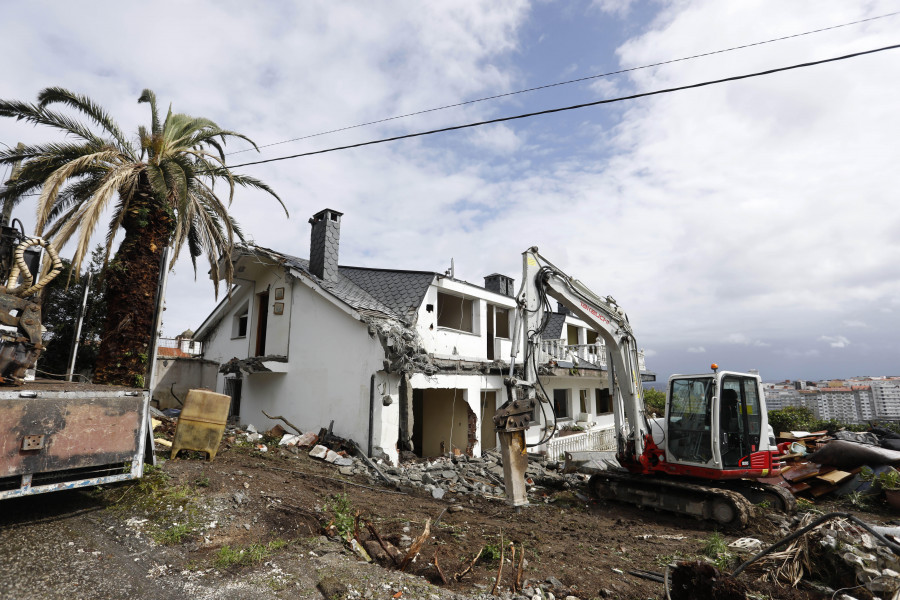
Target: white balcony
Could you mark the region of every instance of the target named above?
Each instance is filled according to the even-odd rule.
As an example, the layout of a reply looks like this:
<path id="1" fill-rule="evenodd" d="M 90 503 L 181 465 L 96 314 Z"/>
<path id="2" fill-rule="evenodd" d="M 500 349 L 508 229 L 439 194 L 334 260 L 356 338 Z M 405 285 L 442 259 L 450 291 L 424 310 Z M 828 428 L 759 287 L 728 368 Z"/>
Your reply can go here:
<path id="1" fill-rule="evenodd" d="M 552 460 L 559 460 L 567 452 L 596 451 L 616 451 L 616 438 L 613 426 L 609 426 L 578 433 L 561 436 L 558 432 L 546 445 L 546 455 Z"/>
<path id="2" fill-rule="evenodd" d="M 588 364 L 603 368 L 607 368 L 607 355 L 605 345 L 601 343 L 571 345 L 561 340 L 543 340 L 541 344 L 541 354 L 539 358 L 540 362 L 544 363 L 550 360 L 572 362 L 576 364 Z M 644 352 L 640 350 L 638 356 L 639 370 L 646 371 Z"/>

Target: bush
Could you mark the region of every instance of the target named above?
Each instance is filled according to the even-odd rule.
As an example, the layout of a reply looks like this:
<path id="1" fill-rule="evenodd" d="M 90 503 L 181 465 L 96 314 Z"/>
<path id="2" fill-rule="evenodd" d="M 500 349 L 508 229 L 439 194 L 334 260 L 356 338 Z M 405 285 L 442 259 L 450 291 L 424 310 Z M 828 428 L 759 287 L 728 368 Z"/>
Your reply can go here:
<path id="1" fill-rule="evenodd" d="M 664 392 L 651 388 L 646 388 L 644 391 L 643 398 L 645 406 L 645 410 L 648 417 L 651 413 L 655 413 L 661 417 L 665 415 L 665 410 L 666 396 Z"/>
<path id="2" fill-rule="evenodd" d="M 768 412 L 769 424 L 777 435 L 782 432 L 795 431 L 806 431 L 810 432 L 827 430 L 834 431 L 841 429 L 847 429 L 853 431 L 863 431 L 869 428 L 865 425 L 843 423 L 834 419 L 826 420 L 820 420 L 816 419 L 813 411 L 805 407 L 789 406 L 782 409 Z"/>

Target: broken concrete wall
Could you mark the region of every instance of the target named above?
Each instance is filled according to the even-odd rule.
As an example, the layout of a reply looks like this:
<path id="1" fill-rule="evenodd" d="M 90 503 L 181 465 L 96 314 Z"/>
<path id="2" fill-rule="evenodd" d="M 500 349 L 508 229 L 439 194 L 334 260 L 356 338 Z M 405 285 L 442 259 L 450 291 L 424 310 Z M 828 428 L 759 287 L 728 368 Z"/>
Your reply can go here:
<path id="1" fill-rule="evenodd" d="M 440 442 L 445 441 L 445 451 L 451 451 L 451 443 L 461 450 L 477 455 L 481 453 L 481 441 L 483 433 L 480 416 L 484 412 L 493 412 L 481 406 L 482 401 L 489 398 L 496 403 L 494 409 L 506 401 L 506 392 L 501 375 L 465 374 L 453 374 L 443 373 L 428 376 L 417 372 L 410 377 L 410 384 L 413 389 L 423 391 L 423 415 L 426 420 L 422 425 L 422 449 L 416 449 L 417 453 L 425 452 L 425 456 L 437 456 L 440 452 Z M 483 391 L 495 392 L 484 396 Z M 451 436 L 451 422 L 453 431 Z"/>
<path id="2" fill-rule="evenodd" d="M 180 408 L 189 389 L 205 388 L 216 391 L 219 363 L 199 358 L 171 357 L 161 357 L 157 359 L 156 382 L 152 387 L 152 399 L 153 405 L 160 409 L 173 408 Z"/>

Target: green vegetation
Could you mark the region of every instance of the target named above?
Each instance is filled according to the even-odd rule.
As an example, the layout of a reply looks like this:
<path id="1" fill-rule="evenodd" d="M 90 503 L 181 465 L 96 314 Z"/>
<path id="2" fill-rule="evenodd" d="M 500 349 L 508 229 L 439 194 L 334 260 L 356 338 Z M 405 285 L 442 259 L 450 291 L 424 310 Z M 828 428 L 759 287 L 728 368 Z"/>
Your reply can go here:
<path id="1" fill-rule="evenodd" d="M 340 537 L 346 540 L 350 539 L 354 533 L 356 521 L 351 501 L 347 495 L 345 493 L 331 496 L 326 500 L 325 509 L 332 514 L 332 524 Z"/>
<path id="2" fill-rule="evenodd" d="M 489 543 L 484 545 L 484 548 L 480 560 L 491 563 L 499 561 L 501 554 L 501 549 L 499 544 L 493 544 Z"/>
<path id="3" fill-rule="evenodd" d="M 215 555 L 213 563 L 218 568 L 224 569 L 239 566 L 248 566 L 258 564 L 264 561 L 276 551 L 287 545 L 286 541 L 278 539 L 272 541 L 267 544 L 252 544 L 243 548 L 233 548 L 229 546 L 223 546 Z"/>
<path id="4" fill-rule="evenodd" d="M 804 513 L 807 512 L 812 512 L 817 510 L 814 503 L 811 501 L 801 497 L 796 498 L 798 512 Z"/>
<path id="5" fill-rule="evenodd" d="M 896 490 L 900 489 L 900 472 L 894 469 L 890 469 L 875 475 L 871 468 L 864 466 L 860 473 L 860 479 L 864 481 L 869 481 L 873 482 L 873 487 L 878 490 Z"/>
<path id="6" fill-rule="evenodd" d="M 864 431 L 868 429 L 868 425 L 858 424 L 847 424 L 833 419 L 829 420 L 820 420 L 815 418 L 813 411 L 805 407 L 788 406 L 782 409 L 768 412 L 768 420 L 776 435 L 782 432 L 793 431 L 820 431 L 824 430 L 835 431 L 843 428 L 852 431 Z"/>
<path id="7" fill-rule="evenodd" d="M 712 559 L 715 566 L 721 570 L 726 570 L 734 555 L 728 549 L 727 543 L 724 537 L 718 531 L 714 531 L 709 537 L 705 543 L 701 551 L 702 554 Z"/>
<path id="8" fill-rule="evenodd" d="M 173 526 L 159 532 L 154 535 L 154 539 L 159 543 L 167 545 L 177 545 L 182 543 L 192 533 L 192 527 L 188 524 L 179 524 L 175 523 Z"/>
<path id="9" fill-rule="evenodd" d="M 169 545 L 180 544 L 189 540 L 195 531 L 201 527 L 203 512 L 200 505 L 197 490 L 187 485 L 172 485 L 170 478 L 161 468 L 145 464 L 143 477 L 135 482 L 128 484 L 124 494 L 121 487 L 103 489 L 100 494 L 111 503 L 109 509 L 129 514 L 141 514 L 148 519 L 148 534 L 158 543 Z"/>
<path id="10" fill-rule="evenodd" d="M 664 392 L 651 388 L 645 388 L 643 391 L 643 397 L 646 414 L 650 415 L 653 413 L 660 417 L 665 416 L 665 409 L 666 395 Z"/>

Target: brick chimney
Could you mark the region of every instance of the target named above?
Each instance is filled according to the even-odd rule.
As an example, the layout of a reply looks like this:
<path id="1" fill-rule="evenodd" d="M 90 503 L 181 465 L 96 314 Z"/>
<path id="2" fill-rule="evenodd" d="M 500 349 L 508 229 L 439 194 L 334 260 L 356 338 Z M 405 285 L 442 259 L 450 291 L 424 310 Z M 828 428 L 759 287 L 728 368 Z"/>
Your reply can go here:
<path id="1" fill-rule="evenodd" d="M 484 278 L 485 284 L 484 286 L 486 290 L 501 294 L 507 296 L 512 297 L 516 294 L 513 288 L 514 279 L 504 275 L 495 273 Z"/>
<path id="2" fill-rule="evenodd" d="M 324 209 L 312 217 L 308 222 L 312 225 L 309 266 L 310 272 L 317 277 L 325 281 L 333 282 L 337 280 L 338 272 L 339 241 L 340 235 L 340 219 L 343 213 L 338 212 L 331 209 Z"/>

